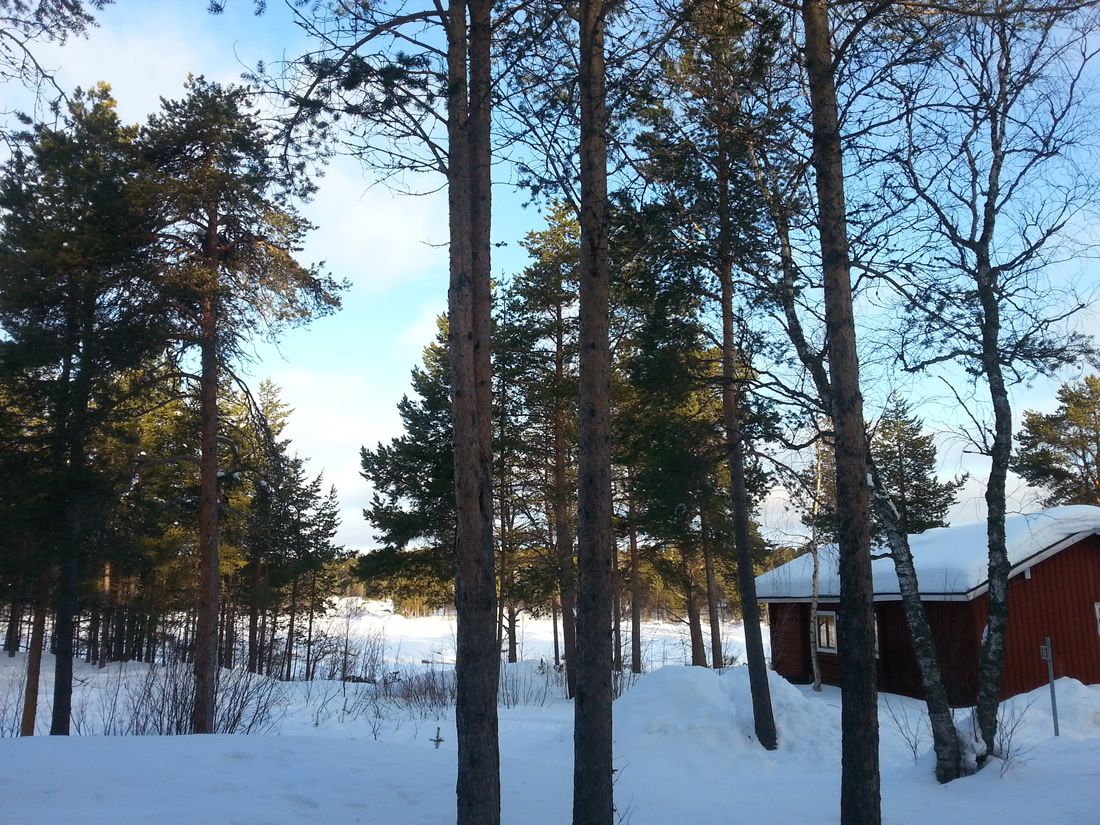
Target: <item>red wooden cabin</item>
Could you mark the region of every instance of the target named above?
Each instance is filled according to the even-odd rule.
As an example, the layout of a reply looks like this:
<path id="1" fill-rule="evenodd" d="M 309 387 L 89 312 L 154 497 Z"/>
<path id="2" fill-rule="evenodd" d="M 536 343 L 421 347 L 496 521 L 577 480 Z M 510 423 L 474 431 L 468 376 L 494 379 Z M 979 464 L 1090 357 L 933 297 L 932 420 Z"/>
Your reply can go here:
<path id="1" fill-rule="evenodd" d="M 1006 533 L 1011 569 L 1009 584 L 1009 619 L 1002 698 L 1037 688 L 1047 682 L 1047 668 L 1039 653 L 1045 636 L 1052 637 L 1055 677 L 1069 676 L 1086 683 L 1100 683 L 1100 506 L 1070 506 L 1007 519 Z M 909 537 L 922 597 L 937 646 L 951 703 L 957 707 L 975 704 L 978 654 L 988 608 L 985 523 L 933 530 Z M 773 669 L 793 682 L 812 681 L 810 657 L 810 602 L 812 562 L 808 553 L 757 578 L 758 597 L 768 605 Z M 919 697 L 922 691 L 891 558 L 873 561 L 879 690 Z M 822 681 L 838 685 L 843 642 L 835 637 L 839 591 L 835 548 L 822 548 L 817 633 Z"/>

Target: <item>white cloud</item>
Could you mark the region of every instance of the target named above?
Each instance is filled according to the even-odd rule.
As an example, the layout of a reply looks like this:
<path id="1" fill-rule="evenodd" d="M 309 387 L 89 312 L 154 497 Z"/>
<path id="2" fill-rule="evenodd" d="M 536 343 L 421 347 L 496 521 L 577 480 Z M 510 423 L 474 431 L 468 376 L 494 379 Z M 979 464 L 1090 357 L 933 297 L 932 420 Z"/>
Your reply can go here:
<path id="1" fill-rule="evenodd" d="M 90 31 L 88 37 L 72 39 L 63 47 L 47 46 L 42 49 L 44 65 L 57 68 L 57 80 L 62 89 L 68 91 L 77 86 L 88 87 L 99 81 L 109 82 L 118 101 L 120 116 L 127 122 L 139 122 L 158 108 L 160 97 L 180 97 L 188 73 L 204 74 L 210 79 L 225 83 L 237 81 L 245 67 L 246 54 L 262 55 L 258 42 L 240 42 L 239 61 L 229 41 L 218 33 L 203 9 L 154 3 L 144 5 L 126 4 L 127 8 L 110 7 L 102 16 L 102 25 Z"/>
<path id="2" fill-rule="evenodd" d="M 333 162 L 320 182 L 319 192 L 302 212 L 319 227 L 307 238 L 306 257 L 326 261 L 326 267 L 336 278 L 345 278 L 374 294 L 384 293 L 411 279 L 419 279 L 438 273 L 441 283 L 446 283 L 447 249 L 439 244 L 447 239 L 447 207 L 445 198 L 438 194 L 419 196 L 397 194 L 365 178 L 356 161 L 342 157 Z"/>
<path id="3" fill-rule="evenodd" d="M 438 301 L 433 301 L 423 304 L 420 308 L 414 320 L 399 333 L 397 340 L 402 352 L 408 358 L 410 366 L 420 362 L 424 348 L 434 340 L 438 331 L 437 320 L 439 315 L 446 312 L 445 295 L 441 295 Z"/>
<path id="4" fill-rule="evenodd" d="M 271 379 L 280 387 L 283 400 L 293 408 L 285 434 L 292 442 L 292 447 L 305 457 L 310 474 L 324 472 L 326 483 L 336 485 L 340 498 L 342 524 L 338 540 L 350 547 L 374 546 L 376 542 L 360 511 L 369 503 L 371 492 L 369 486 L 359 475 L 359 447 L 389 440 L 401 432 L 400 420 L 391 397 L 373 390 L 368 379 L 362 375 L 312 369 L 288 368 L 274 374 Z"/>

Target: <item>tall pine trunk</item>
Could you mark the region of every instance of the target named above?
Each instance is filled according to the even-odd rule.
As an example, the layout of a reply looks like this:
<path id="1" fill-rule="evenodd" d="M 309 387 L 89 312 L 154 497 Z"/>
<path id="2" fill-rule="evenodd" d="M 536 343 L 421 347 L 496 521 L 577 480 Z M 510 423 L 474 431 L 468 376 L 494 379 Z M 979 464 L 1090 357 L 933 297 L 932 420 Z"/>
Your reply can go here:
<path id="1" fill-rule="evenodd" d="M 607 129 L 604 48 L 605 3 L 600 0 L 581 0 L 579 11 L 580 41 L 580 141 L 581 215 L 579 317 L 580 380 L 579 385 L 579 461 L 577 645 L 577 680 L 575 701 L 573 825 L 612 825 L 614 817 L 613 782 L 611 613 L 613 540 L 610 423 L 609 270 L 608 260 Z"/>
<path id="2" fill-rule="evenodd" d="M 10 657 L 14 657 L 19 650 L 20 642 L 20 627 L 22 620 L 23 606 L 18 594 L 11 602 L 4 644 L 4 649 Z M 20 593 L 20 587 L 16 586 L 16 593 Z"/>
<path id="3" fill-rule="evenodd" d="M 719 218 L 718 271 L 720 281 L 722 326 L 722 410 L 727 464 L 729 475 L 734 527 L 734 542 L 737 555 L 737 577 L 745 639 L 755 730 L 759 742 L 769 751 L 777 748 L 777 736 L 769 688 L 754 575 L 750 531 L 751 514 L 746 486 L 741 391 L 736 372 L 735 336 L 733 306 L 733 232 L 727 162 L 729 152 L 725 130 L 720 128 L 718 174 Z"/>
<path id="4" fill-rule="evenodd" d="M 551 605 L 552 631 L 554 660 L 555 667 L 561 667 L 561 661 L 558 622 L 558 603 L 557 599 L 551 598 Z"/>
<path id="5" fill-rule="evenodd" d="M 714 668 L 719 670 L 724 664 L 724 656 L 721 635 L 721 626 L 719 608 L 719 598 L 712 547 L 706 519 L 701 517 L 701 533 L 702 537 L 708 613 L 708 621 L 711 639 L 711 661 Z"/>
<path id="6" fill-rule="evenodd" d="M 289 606 L 288 629 L 285 650 L 285 656 L 283 677 L 285 681 L 291 681 L 293 677 L 294 641 L 296 630 L 297 609 L 299 592 L 299 578 L 296 574 L 292 580 Z"/>
<path id="7" fill-rule="evenodd" d="M 635 521 L 636 515 L 633 497 L 628 493 L 629 546 L 631 569 L 631 671 L 639 675 L 642 671 L 641 626 L 641 607 L 642 593 L 637 532 Z"/>
<path id="8" fill-rule="evenodd" d="M 507 640 L 508 644 L 507 651 L 507 661 L 515 664 L 518 660 L 518 610 L 514 604 L 509 604 L 506 613 Z"/>
<path id="9" fill-rule="evenodd" d="M 307 607 L 306 657 L 305 666 L 305 678 L 308 682 L 313 680 L 314 659 L 313 654 L 313 631 L 316 597 L 316 571 L 312 571 L 311 576 Z"/>
<path id="10" fill-rule="evenodd" d="M 612 576 L 613 598 L 613 670 L 618 673 L 622 671 L 622 649 L 621 626 L 622 603 L 619 570 L 619 555 L 617 543 L 613 548 L 612 559 L 613 563 Z"/>
<path id="11" fill-rule="evenodd" d="M 493 542 L 491 434 L 490 331 L 490 34 L 491 0 L 469 0 L 470 27 L 467 41 L 466 2 L 450 2 L 448 10 L 448 168 L 450 283 L 448 296 L 456 491 L 456 720 L 458 751 L 457 798 L 457 825 L 497 825 L 500 820 L 500 801 L 497 696 L 500 662 L 496 631 L 496 587 Z"/>
<path id="12" fill-rule="evenodd" d="M 689 562 L 689 553 L 685 550 L 681 550 L 681 574 L 683 583 L 685 602 L 685 610 L 688 624 L 692 666 L 707 667 L 707 662 L 701 624 L 701 618 L 698 594 L 693 580 Z"/>
<path id="13" fill-rule="evenodd" d="M 824 293 L 826 336 L 832 392 L 832 414 L 836 433 L 835 454 L 840 556 L 840 598 L 838 635 L 841 648 L 842 728 L 841 825 L 877 825 L 881 820 L 879 749 L 872 579 L 871 575 L 867 451 L 853 313 L 842 159 L 827 1 L 805 0 L 801 6 L 805 32 L 805 57 L 810 96 L 813 133 L 813 165 L 815 169 Z"/>
<path id="14" fill-rule="evenodd" d="M 262 660 L 262 649 L 265 630 L 261 627 L 260 588 L 263 580 L 262 575 L 261 561 L 258 552 L 254 552 L 249 562 L 248 617 L 248 647 L 247 670 L 252 673 L 259 673 Z"/>
<path id="15" fill-rule="evenodd" d="M 562 614 L 562 637 L 565 664 L 567 696 L 573 698 L 576 692 L 576 571 L 574 558 L 572 525 L 569 509 L 571 494 L 567 481 L 567 447 L 565 425 L 565 405 L 561 398 L 556 398 L 553 416 L 553 519 L 555 534 L 555 549 L 559 596 Z M 562 311 L 559 303 L 557 314 L 555 368 L 557 385 L 561 386 L 564 379 L 564 344 Z"/>
<path id="16" fill-rule="evenodd" d="M 200 410 L 200 498 L 199 521 L 199 585 L 193 666 L 195 681 L 195 694 L 191 724 L 192 733 L 214 733 L 218 640 L 219 592 L 218 499 L 218 380 L 219 376 L 218 335 L 218 307 L 215 293 L 217 269 L 212 265 L 210 274 L 211 282 L 201 300 L 201 371 L 199 392 Z M 207 240 L 211 256 L 216 239 L 216 222 L 212 217 Z"/>
<path id="17" fill-rule="evenodd" d="M 54 649 L 55 659 L 53 702 L 50 735 L 68 735 L 70 731 L 73 682 L 73 665 L 75 622 L 77 603 L 78 566 L 77 548 L 82 532 L 79 504 L 75 500 L 68 503 L 65 519 L 65 530 L 66 546 L 59 564 L 59 571 L 54 632 Z"/>
<path id="18" fill-rule="evenodd" d="M 20 736 L 33 736 L 35 731 L 40 678 L 48 599 L 48 588 L 43 584 L 40 594 L 33 607 L 33 618 L 28 660 L 25 690 L 20 729 Z"/>
<path id="19" fill-rule="evenodd" d="M 79 565 L 84 535 L 84 507 L 85 491 L 79 488 L 83 484 L 86 455 L 84 438 L 88 401 L 87 380 L 82 368 L 74 368 L 72 356 L 66 356 L 62 367 L 61 392 L 55 411 L 55 438 L 53 475 L 61 518 L 59 539 L 60 551 L 55 620 L 53 631 L 53 649 L 55 656 L 53 703 L 50 735 L 68 735 L 70 731 L 73 682 L 73 661 L 77 610 Z M 67 353 L 75 352 L 79 323 L 71 314 L 66 333 L 70 339 Z"/>

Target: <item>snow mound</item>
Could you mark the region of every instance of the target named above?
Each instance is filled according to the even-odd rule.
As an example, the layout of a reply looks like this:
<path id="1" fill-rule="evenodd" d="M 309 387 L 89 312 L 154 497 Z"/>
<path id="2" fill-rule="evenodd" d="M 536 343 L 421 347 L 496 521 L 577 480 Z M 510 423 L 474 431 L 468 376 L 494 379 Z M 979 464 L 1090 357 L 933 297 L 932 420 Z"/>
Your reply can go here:
<path id="1" fill-rule="evenodd" d="M 1100 739 L 1100 685 L 1086 685 L 1076 679 L 1065 677 L 1055 680 L 1060 736 L 1075 739 Z M 1026 743 L 1038 742 L 1049 738 L 1053 733 L 1053 718 L 1049 689 L 1045 686 L 1004 701 L 1001 707 L 1002 724 L 1017 725 L 1021 740 Z"/>
<path id="2" fill-rule="evenodd" d="M 622 753 L 632 749 L 672 752 L 695 749 L 734 751 L 759 757 L 760 747 L 756 740 L 748 670 L 745 666 L 731 668 L 721 673 L 699 667 L 669 666 L 645 675 L 615 705 L 615 726 L 617 747 Z M 836 744 L 839 740 L 839 708 L 826 703 L 819 697 L 810 697 L 770 670 L 768 680 L 781 752 L 821 764 L 836 761 Z"/>
<path id="3" fill-rule="evenodd" d="M 712 741 L 728 740 L 742 736 L 728 696 L 714 671 L 703 668 L 680 666 L 667 666 L 642 676 L 634 687 L 614 704 L 615 728 L 624 735 L 642 739 L 664 740 L 682 737 Z"/>

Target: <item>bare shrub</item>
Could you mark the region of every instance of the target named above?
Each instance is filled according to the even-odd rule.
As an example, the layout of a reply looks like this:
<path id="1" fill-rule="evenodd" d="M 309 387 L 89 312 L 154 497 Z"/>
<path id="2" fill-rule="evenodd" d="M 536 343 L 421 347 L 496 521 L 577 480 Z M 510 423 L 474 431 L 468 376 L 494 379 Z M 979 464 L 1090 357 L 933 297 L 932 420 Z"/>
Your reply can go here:
<path id="1" fill-rule="evenodd" d="M 553 689 L 561 686 L 563 680 L 552 665 L 548 665 L 545 660 L 541 660 L 535 669 L 522 665 L 506 665 L 501 668 L 498 692 L 498 704 L 507 708 L 522 706 L 527 707 L 541 707 L 545 705 Z"/>
<path id="2" fill-rule="evenodd" d="M 620 698 L 624 693 L 635 685 L 640 677 L 640 674 L 636 674 L 628 670 L 624 670 L 613 673 L 613 681 L 612 690 L 614 699 Z"/>
<path id="3" fill-rule="evenodd" d="M 135 684 L 128 695 L 129 711 L 128 727 L 122 733 L 133 735 L 180 735 L 189 733 L 194 696 L 194 678 L 189 665 L 172 662 L 167 664 L 149 666 L 142 679 Z"/>
<path id="4" fill-rule="evenodd" d="M 124 667 L 119 664 L 108 670 L 101 670 L 97 674 L 94 685 L 89 684 L 94 690 L 93 695 L 97 697 L 99 711 L 95 718 L 99 720 L 100 732 L 104 735 L 123 735 L 127 732 L 125 728 L 129 720 L 121 717 L 120 710 L 125 710 L 125 705 L 122 701 L 123 689 Z"/>
<path id="5" fill-rule="evenodd" d="M 403 673 L 394 672 L 389 694 L 402 709 L 423 719 L 441 720 L 456 703 L 456 690 L 453 670 L 433 665 L 429 665 L 419 671 L 407 670 Z"/>
<path id="6" fill-rule="evenodd" d="M 189 733 L 194 696 L 194 677 L 190 666 L 177 663 L 149 666 L 140 679 L 130 682 L 123 680 L 121 668 L 112 689 L 101 693 L 101 732 L 108 735 L 180 735 Z M 221 669 L 217 672 L 215 734 L 261 734 L 270 732 L 286 713 L 286 700 L 283 686 L 276 680 L 240 669 Z"/>
<path id="7" fill-rule="evenodd" d="M 370 711 L 367 717 L 367 722 L 373 738 L 376 742 L 379 740 L 381 731 L 384 725 L 386 718 L 382 704 L 375 695 L 370 707 Z"/>
<path id="8" fill-rule="evenodd" d="M 908 747 L 915 764 L 927 748 L 931 737 L 931 730 L 929 720 L 923 709 L 915 709 L 900 702 L 892 701 L 888 694 L 881 694 L 884 706 L 895 730 Z"/>
<path id="9" fill-rule="evenodd" d="M 304 694 L 304 702 L 310 713 L 314 727 L 319 727 L 321 723 L 333 717 L 337 713 L 337 709 L 342 707 L 344 703 L 337 704 L 336 700 L 346 698 L 346 683 L 327 681 L 316 682 L 312 681 L 307 683 L 307 687 Z"/>
<path id="10" fill-rule="evenodd" d="M 967 721 L 961 726 L 957 726 L 967 771 L 972 774 L 990 757 L 998 758 L 1002 775 L 1014 765 L 1023 762 L 1030 749 L 1024 746 L 1018 738 L 1027 714 L 1035 700 L 1019 696 L 1001 703 L 998 710 L 997 727 L 993 754 L 987 754 L 983 738 L 981 737 L 974 710 L 967 715 Z"/>
<path id="11" fill-rule="evenodd" d="M 1025 704 L 1021 696 L 1014 701 L 1008 701 L 1000 703 L 994 755 L 1000 759 L 1000 772 L 1003 776 L 1013 765 L 1025 763 L 1030 749 L 1021 743 L 1017 735 L 1021 729 L 1028 711 L 1034 703 L 1034 698 L 1029 698 Z"/>
<path id="12" fill-rule="evenodd" d="M 287 705 L 285 690 L 282 684 L 274 679 L 240 669 L 229 670 L 223 669 L 218 672 L 215 727 L 215 733 L 264 734 L 270 732 L 286 713 Z"/>

